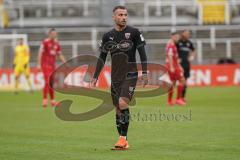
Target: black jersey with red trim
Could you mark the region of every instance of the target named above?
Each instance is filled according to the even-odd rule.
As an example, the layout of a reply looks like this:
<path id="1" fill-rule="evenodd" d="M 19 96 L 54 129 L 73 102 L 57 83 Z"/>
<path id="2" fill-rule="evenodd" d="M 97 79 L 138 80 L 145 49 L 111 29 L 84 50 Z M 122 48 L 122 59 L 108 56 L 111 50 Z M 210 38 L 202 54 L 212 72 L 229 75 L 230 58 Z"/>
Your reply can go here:
<path id="1" fill-rule="evenodd" d="M 146 44 L 143 36 L 140 31 L 136 28 L 130 26 L 126 26 L 122 31 L 118 31 L 115 29 L 113 29 L 103 35 L 100 47 L 100 53 L 99 60 L 102 60 L 103 64 L 105 63 L 107 55 L 110 54 L 111 56 L 111 77 L 112 81 L 121 81 L 125 79 L 126 79 L 127 72 L 128 73 L 137 73 L 136 56 L 136 50 Z M 141 60 L 142 64 L 142 69 L 146 71 L 147 59 L 145 52 L 144 54 L 139 52 Z M 95 73 L 93 78 L 98 78 L 99 75 L 103 66 L 98 60 Z"/>
<path id="2" fill-rule="evenodd" d="M 189 59 L 190 53 L 194 51 L 195 49 L 193 44 L 190 40 L 186 40 L 180 39 L 178 43 L 177 44 L 178 51 L 180 60 L 181 60 L 181 64 L 182 66 L 189 65 L 189 63 L 190 63 L 188 59 Z"/>

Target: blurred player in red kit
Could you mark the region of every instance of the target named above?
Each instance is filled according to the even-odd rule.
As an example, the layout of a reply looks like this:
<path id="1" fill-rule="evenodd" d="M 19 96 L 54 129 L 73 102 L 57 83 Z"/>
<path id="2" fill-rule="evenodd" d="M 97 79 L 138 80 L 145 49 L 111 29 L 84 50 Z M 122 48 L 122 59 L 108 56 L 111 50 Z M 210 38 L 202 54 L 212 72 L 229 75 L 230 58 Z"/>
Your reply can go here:
<path id="1" fill-rule="evenodd" d="M 168 69 L 169 77 L 173 85 L 168 94 L 168 102 L 167 102 L 169 106 L 174 105 L 175 103 L 179 105 L 186 105 L 182 98 L 182 94 L 184 83 L 185 79 L 184 81 L 183 71 L 182 67 L 181 67 L 178 55 L 176 44 L 178 42 L 179 38 L 179 36 L 177 32 L 175 32 L 171 34 L 171 38 L 168 42 L 166 48 L 166 66 Z M 174 88 L 173 88 L 176 84 L 177 80 L 178 81 L 177 92 L 177 97 L 175 102 L 172 100 Z"/>
<path id="2" fill-rule="evenodd" d="M 49 78 L 52 73 L 55 69 L 56 56 L 57 57 L 59 57 L 62 62 L 65 63 L 66 61 L 63 55 L 62 54 L 61 47 L 57 39 L 57 31 L 53 28 L 49 30 L 48 34 L 48 38 L 44 39 L 41 44 L 39 51 L 38 58 L 38 69 L 39 67 L 42 71 L 44 76 L 45 84 L 43 90 L 43 99 L 42 103 L 43 107 L 46 107 L 48 104 L 48 100 L 47 96 L 49 93 L 51 101 L 51 106 L 56 106 L 57 104 L 54 98 L 54 90 L 50 88 L 49 83 Z"/>

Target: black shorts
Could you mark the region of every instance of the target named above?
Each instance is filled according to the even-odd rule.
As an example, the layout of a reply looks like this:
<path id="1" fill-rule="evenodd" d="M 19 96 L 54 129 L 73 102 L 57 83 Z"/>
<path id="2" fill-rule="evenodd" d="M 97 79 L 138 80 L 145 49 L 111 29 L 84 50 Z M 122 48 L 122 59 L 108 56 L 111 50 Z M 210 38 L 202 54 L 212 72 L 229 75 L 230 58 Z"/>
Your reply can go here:
<path id="1" fill-rule="evenodd" d="M 132 98 L 134 94 L 134 91 L 136 87 L 137 81 L 137 77 L 135 78 L 127 79 L 122 81 L 114 82 L 112 82 L 111 87 L 111 93 L 113 104 L 113 105 L 118 106 L 119 104 L 119 99 L 120 97 L 124 97 L 129 99 L 131 101 Z"/>
<path id="2" fill-rule="evenodd" d="M 190 77 L 190 64 L 188 65 L 184 64 L 186 65 L 182 65 L 182 67 L 184 71 L 184 78 L 187 79 Z"/>

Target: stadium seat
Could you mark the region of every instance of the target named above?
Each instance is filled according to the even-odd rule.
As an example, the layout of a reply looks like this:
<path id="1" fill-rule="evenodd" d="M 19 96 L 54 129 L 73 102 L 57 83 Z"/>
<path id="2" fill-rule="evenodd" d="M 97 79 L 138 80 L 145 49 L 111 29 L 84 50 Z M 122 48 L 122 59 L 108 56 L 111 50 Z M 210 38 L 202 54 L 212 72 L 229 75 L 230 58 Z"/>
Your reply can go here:
<path id="1" fill-rule="evenodd" d="M 225 21 L 225 8 L 226 0 L 198 0 L 199 4 L 202 5 L 203 9 L 203 22 L 206 24 L 213 24 L 224 23 Z"/>

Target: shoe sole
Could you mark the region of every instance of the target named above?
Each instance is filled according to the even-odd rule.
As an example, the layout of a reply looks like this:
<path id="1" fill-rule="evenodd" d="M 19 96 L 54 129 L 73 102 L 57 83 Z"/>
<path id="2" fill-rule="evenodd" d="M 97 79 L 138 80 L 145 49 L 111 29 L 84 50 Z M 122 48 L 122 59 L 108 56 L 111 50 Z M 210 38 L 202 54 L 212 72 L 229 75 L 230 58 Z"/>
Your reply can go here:
<path id="1" fill-rule="evenodd" d="M 111 148 L 111 150 L 128 150 L 128 148 L 119 148 L 113 147 L 115 148 Z"/>
<path id="2" fill-rule="evenodd" d="M 124 146 L 126 147 L 114 146 L 115 147 L 110 150 L 125 150 L 129 149 L 129 145 Z"/>

